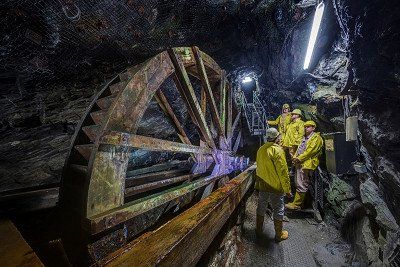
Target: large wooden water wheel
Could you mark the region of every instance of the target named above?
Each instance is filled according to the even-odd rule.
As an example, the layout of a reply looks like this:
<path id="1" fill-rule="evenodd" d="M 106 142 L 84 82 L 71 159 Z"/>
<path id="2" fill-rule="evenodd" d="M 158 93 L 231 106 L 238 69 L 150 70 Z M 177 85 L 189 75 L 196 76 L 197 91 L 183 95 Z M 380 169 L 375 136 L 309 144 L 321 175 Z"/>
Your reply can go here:
<path id="1" fill-rule="evenodd" d="M 204 198 L 214 190 L 228 181 L 232 173 L 242 170 L 248 165 L 248 159 L 235 155 L 240 141 L 241 136 L 238 125 L 240 116 L 233 108 L 232 91 L 224 72 L 215 61 L 196 47 L 188 48 L 173 48 L 161 53 L 141 64 L 128 69 L 113 79 L 95 98 L 81 122 L 76 133 L 65 165 L 60 193 L 60 205 L 64 215 L 62 223 L 66 225 L 63 235 L 64 244 L 72 264 L 86 264 L 98 260 L 140 234 L 145 230 L 169 218 L 191 204 Z M 162 112 L 164 119 L 157 119 L 156 112 Z M 175 84 L 177 94 L 171 91 L 171 84 Z M 172 127 L 175 131 L 168 131 Z"/>

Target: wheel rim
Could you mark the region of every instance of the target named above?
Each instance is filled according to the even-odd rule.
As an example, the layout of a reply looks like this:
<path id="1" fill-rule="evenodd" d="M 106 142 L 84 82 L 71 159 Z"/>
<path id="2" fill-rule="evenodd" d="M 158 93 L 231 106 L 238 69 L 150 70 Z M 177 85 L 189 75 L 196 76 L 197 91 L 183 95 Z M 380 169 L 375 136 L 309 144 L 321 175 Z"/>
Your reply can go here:
<path id="1" fill-rule="evenodd" d="M 233 156 L 240 140 L 240 133 L 234 138 L 235 129 L 239 121 L 240 113 L 232 122 L 232 92 L 226 80 L 225 73 L 213 59 L 195 47 L 189 48 L 173 48 L 161 53 L 141 64 L 129 69 L 112 80 L 96 97 L 74 135 L 74 140 L 64 168 L 60 199 L 61 206 L 79 216 L 83 221 L 80 226 L 91 235 L 98 234 L 132 219 L 138 215 L 172 201 L 183 200 L 184 195 L 206 186 L 205 194 L 212 189 L 215 182 L 235 170 L 244 169 L 248 163 L 248 158 Z M 173 170 L 167 169 L 173 177 L 157 182 L 132 183 L 129 179 L 128 164 L 133 149 L 139 149 L 185 153 L 195 161 L 190 172 L 176 176 Z M 176 142 L 144 136 L 136 134 L 139 124 L 154 96 L 161 109 L 172 122 L 181 142 Z M 199 145 L 192 144 L 167 98 L 159 88 L 171 75 L 192 120 L 197 127 L 201 140 Z M 187 181 L 191 182 L 171 189 L 164 194 L 147 197 L 144 201 L 125 203 L 125 197 L 135 195 L 168 185 L 178 184 Z M 202 88 L 200 102 L 196 96 L 188 74 L 201 80 Z M 217 140 L 213 138 L 205 116 L 207 99 L 210 107 L 211 120 L 217 132 Z M 139 175 L 144 169 L 134 170 L 136 180 L 146 181 L 146 173 Z M 210 166 L 214 166 L 211 174 L 204 178 L 198 179 Z M 219 108 L 216 100 L 218 94 Z"/>

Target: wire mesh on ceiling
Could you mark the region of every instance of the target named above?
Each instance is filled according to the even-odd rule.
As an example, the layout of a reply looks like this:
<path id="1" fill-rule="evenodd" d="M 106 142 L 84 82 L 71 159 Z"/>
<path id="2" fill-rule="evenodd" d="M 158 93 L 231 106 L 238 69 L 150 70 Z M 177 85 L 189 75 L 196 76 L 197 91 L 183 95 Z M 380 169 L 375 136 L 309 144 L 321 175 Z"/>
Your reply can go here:
<path id="1" fill-rule="evenodd" d="M 193 44 L 200 39 L 204 40 L 210 37 L 210 33 L 227 14 L 234 12 L 240 1 L 212 1 L 208 0 L 198 1 L 140 0 L 49 0 L 45 1 L 29 0 L 20 1 L 12 0 L 0 2 L 0 30 L 3 36 L 0 40 L 0 63 L 2 67 L 2 73 L 24 77 L 25 79 L 62 77 L 87 70 L 102 64 L 113 69 L 123 68 L 128 64 L 134 64 L 170 46 L 187 45 Z"/>

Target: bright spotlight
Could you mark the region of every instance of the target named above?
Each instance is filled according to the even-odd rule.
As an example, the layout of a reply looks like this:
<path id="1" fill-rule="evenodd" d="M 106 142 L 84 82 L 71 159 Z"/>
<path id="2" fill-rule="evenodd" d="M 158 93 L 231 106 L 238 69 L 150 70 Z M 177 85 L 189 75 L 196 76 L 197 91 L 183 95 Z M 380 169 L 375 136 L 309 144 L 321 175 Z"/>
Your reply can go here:
<path id="1" fill-rule="evenodd" d="M 248 83 L 253 81 L 253 79 L 251 77 L 247 76 L 242 80 L 242 83 Z"/>
<path id="2" fill-rule="evenodd" d="M 322 2 L 318 4 L 318 5 L 315 12 L 314 18 L 309 40 L 305 59 L 303 68 L 304 70 L 308 69 L 313 52 L 316 40 L 323 14 L 324 10 L 324 3 Z"/>

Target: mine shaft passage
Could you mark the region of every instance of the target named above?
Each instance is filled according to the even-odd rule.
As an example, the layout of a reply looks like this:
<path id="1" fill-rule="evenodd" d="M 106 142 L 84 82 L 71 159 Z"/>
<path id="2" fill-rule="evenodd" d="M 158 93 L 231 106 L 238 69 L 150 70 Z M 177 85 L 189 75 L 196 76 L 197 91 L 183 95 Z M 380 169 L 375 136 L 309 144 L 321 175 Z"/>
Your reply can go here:
<path id="1" fill-rule="evenodd" d="M 398 15 L 400 7 L 395 1 L 327 0 L 266 1 L 256 0 L 226 1 L 97 1 L 77 0 L 59 1 L 7 0 L 0 3 L 0 182 L 0 266 L 341 266 L 400 266 L 399 197 L 400 184 L 399 107 L 400 68 Z"/>

